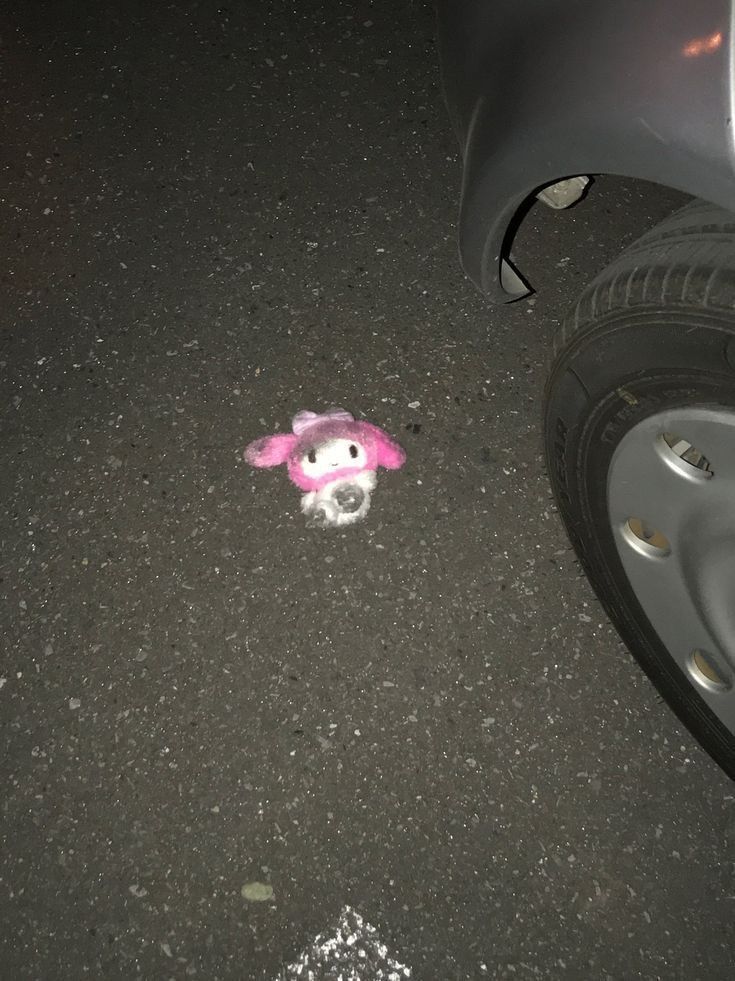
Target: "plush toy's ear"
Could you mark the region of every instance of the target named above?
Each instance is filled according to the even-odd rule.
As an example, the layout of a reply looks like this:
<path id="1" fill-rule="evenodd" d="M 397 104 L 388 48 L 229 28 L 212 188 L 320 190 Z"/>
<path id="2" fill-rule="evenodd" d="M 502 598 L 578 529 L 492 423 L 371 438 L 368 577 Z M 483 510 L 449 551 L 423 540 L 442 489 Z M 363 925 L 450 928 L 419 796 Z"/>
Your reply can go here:
<path id="1" fill-rule="evenodd" d="M 292 434 L 278 434 L 258 439 L 248 445 L 243 453 L 246 461 L 255 467 L 262 468 L 272 467 L 285 463 L 298 438 Z"/>
<path id="2" fill-rule="evenodd" d="M 362 422 L 361 427 L 371 436 L 375 443 L 377 451 L 377 459 L 378 465 L 388 469 L 399 469 L 404 463 L 406 459 L 406 454 L 403 448 L 384 431 L 373 424 Z"/>

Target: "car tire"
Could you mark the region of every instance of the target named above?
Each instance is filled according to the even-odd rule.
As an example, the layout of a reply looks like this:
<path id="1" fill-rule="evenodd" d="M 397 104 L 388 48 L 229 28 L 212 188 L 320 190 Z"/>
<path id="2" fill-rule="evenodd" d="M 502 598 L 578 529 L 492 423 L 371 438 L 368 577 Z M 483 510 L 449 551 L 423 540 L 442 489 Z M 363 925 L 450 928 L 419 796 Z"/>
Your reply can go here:
<path id="1" fill-rule="evenodd" d="M 735 216 L 711 205 L 695 201 L 645 235 L 590 284 L 559 332 L 545 394 L 545 444 L 548 469 L 556 501 L 577 555 L 600 600 L 625 643 L 672 709 L 731 778 L 735 779 Z"/>

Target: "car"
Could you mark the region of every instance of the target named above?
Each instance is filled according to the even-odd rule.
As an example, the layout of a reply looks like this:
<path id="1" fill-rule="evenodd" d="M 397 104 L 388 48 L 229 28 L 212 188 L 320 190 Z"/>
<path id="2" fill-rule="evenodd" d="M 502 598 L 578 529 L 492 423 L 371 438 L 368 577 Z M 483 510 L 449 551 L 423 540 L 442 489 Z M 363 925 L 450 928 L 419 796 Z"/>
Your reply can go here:
<path id="1" fill-rule="evenodd" d="M 464 161 L 458 233 L 461 261 L 468 275 L 490 299 L 508 303 L 529 290 L 513 245 L 515 231 L 534 198 L 554 207 L 568 207 L 584 197 L 589 181 L 615 175 L 656 183 L 686 193 L 691 203 L 646 233 L 589 283 L 562 325 L 555 342 L 544 397 L 545 452 L 553 493 L 575 551 L 601 602 L 629 649 L 673 710 L 730 777 L 735 779 L 735 146 L 734 3 L 729 0 L 619 0 L 615 4 L 569 0 L 437 0 L 443 88 Z"/>

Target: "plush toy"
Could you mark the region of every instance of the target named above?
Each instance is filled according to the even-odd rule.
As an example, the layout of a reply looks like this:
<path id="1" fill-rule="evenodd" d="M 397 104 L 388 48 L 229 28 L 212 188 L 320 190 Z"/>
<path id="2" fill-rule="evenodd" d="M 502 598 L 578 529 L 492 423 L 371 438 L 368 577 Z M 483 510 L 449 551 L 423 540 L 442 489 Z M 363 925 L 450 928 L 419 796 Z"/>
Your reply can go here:
<path id="1" fill-rule="evenodd" d="M 387 433 L 371 423 L 356 420 L 348 411 L 336 408 L 320 414 L 305 410 L 298 412 L 292 420 L 292 433 L 267 436 L 248 444 L 244 454 L 246 461 L 258 468 L 278 466 L 285 463 L 291 480 L 302 491 L 301 508 L 311 526 L 340 527 L 352 524 L 364 518 L 370 508 L 371 494 L 376 485 L 378 468 L 399 469 L 405 461 L 405 452 Z"/>

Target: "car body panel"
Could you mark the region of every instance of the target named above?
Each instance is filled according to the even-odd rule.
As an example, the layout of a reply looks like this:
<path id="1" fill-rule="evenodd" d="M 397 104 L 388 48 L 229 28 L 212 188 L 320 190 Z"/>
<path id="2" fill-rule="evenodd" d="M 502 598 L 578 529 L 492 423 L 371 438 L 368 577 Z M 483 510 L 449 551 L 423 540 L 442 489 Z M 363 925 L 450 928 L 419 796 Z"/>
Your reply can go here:
<path id="1" fill-rule="evenodd" d="M 491 298 L 508 301 L 529 291 L 507 260 L 508 233 L 522 204 L 542 187 L 573 175 L 615 174 L 664 184 L 735 211 L 735 153 L 732 122 L 733 109 L 732 0 L 607 0 L 438 0 L 438 13 L 444 89 L 464 160 L 459 232 L 461 261 L 468 275 Z"/>

